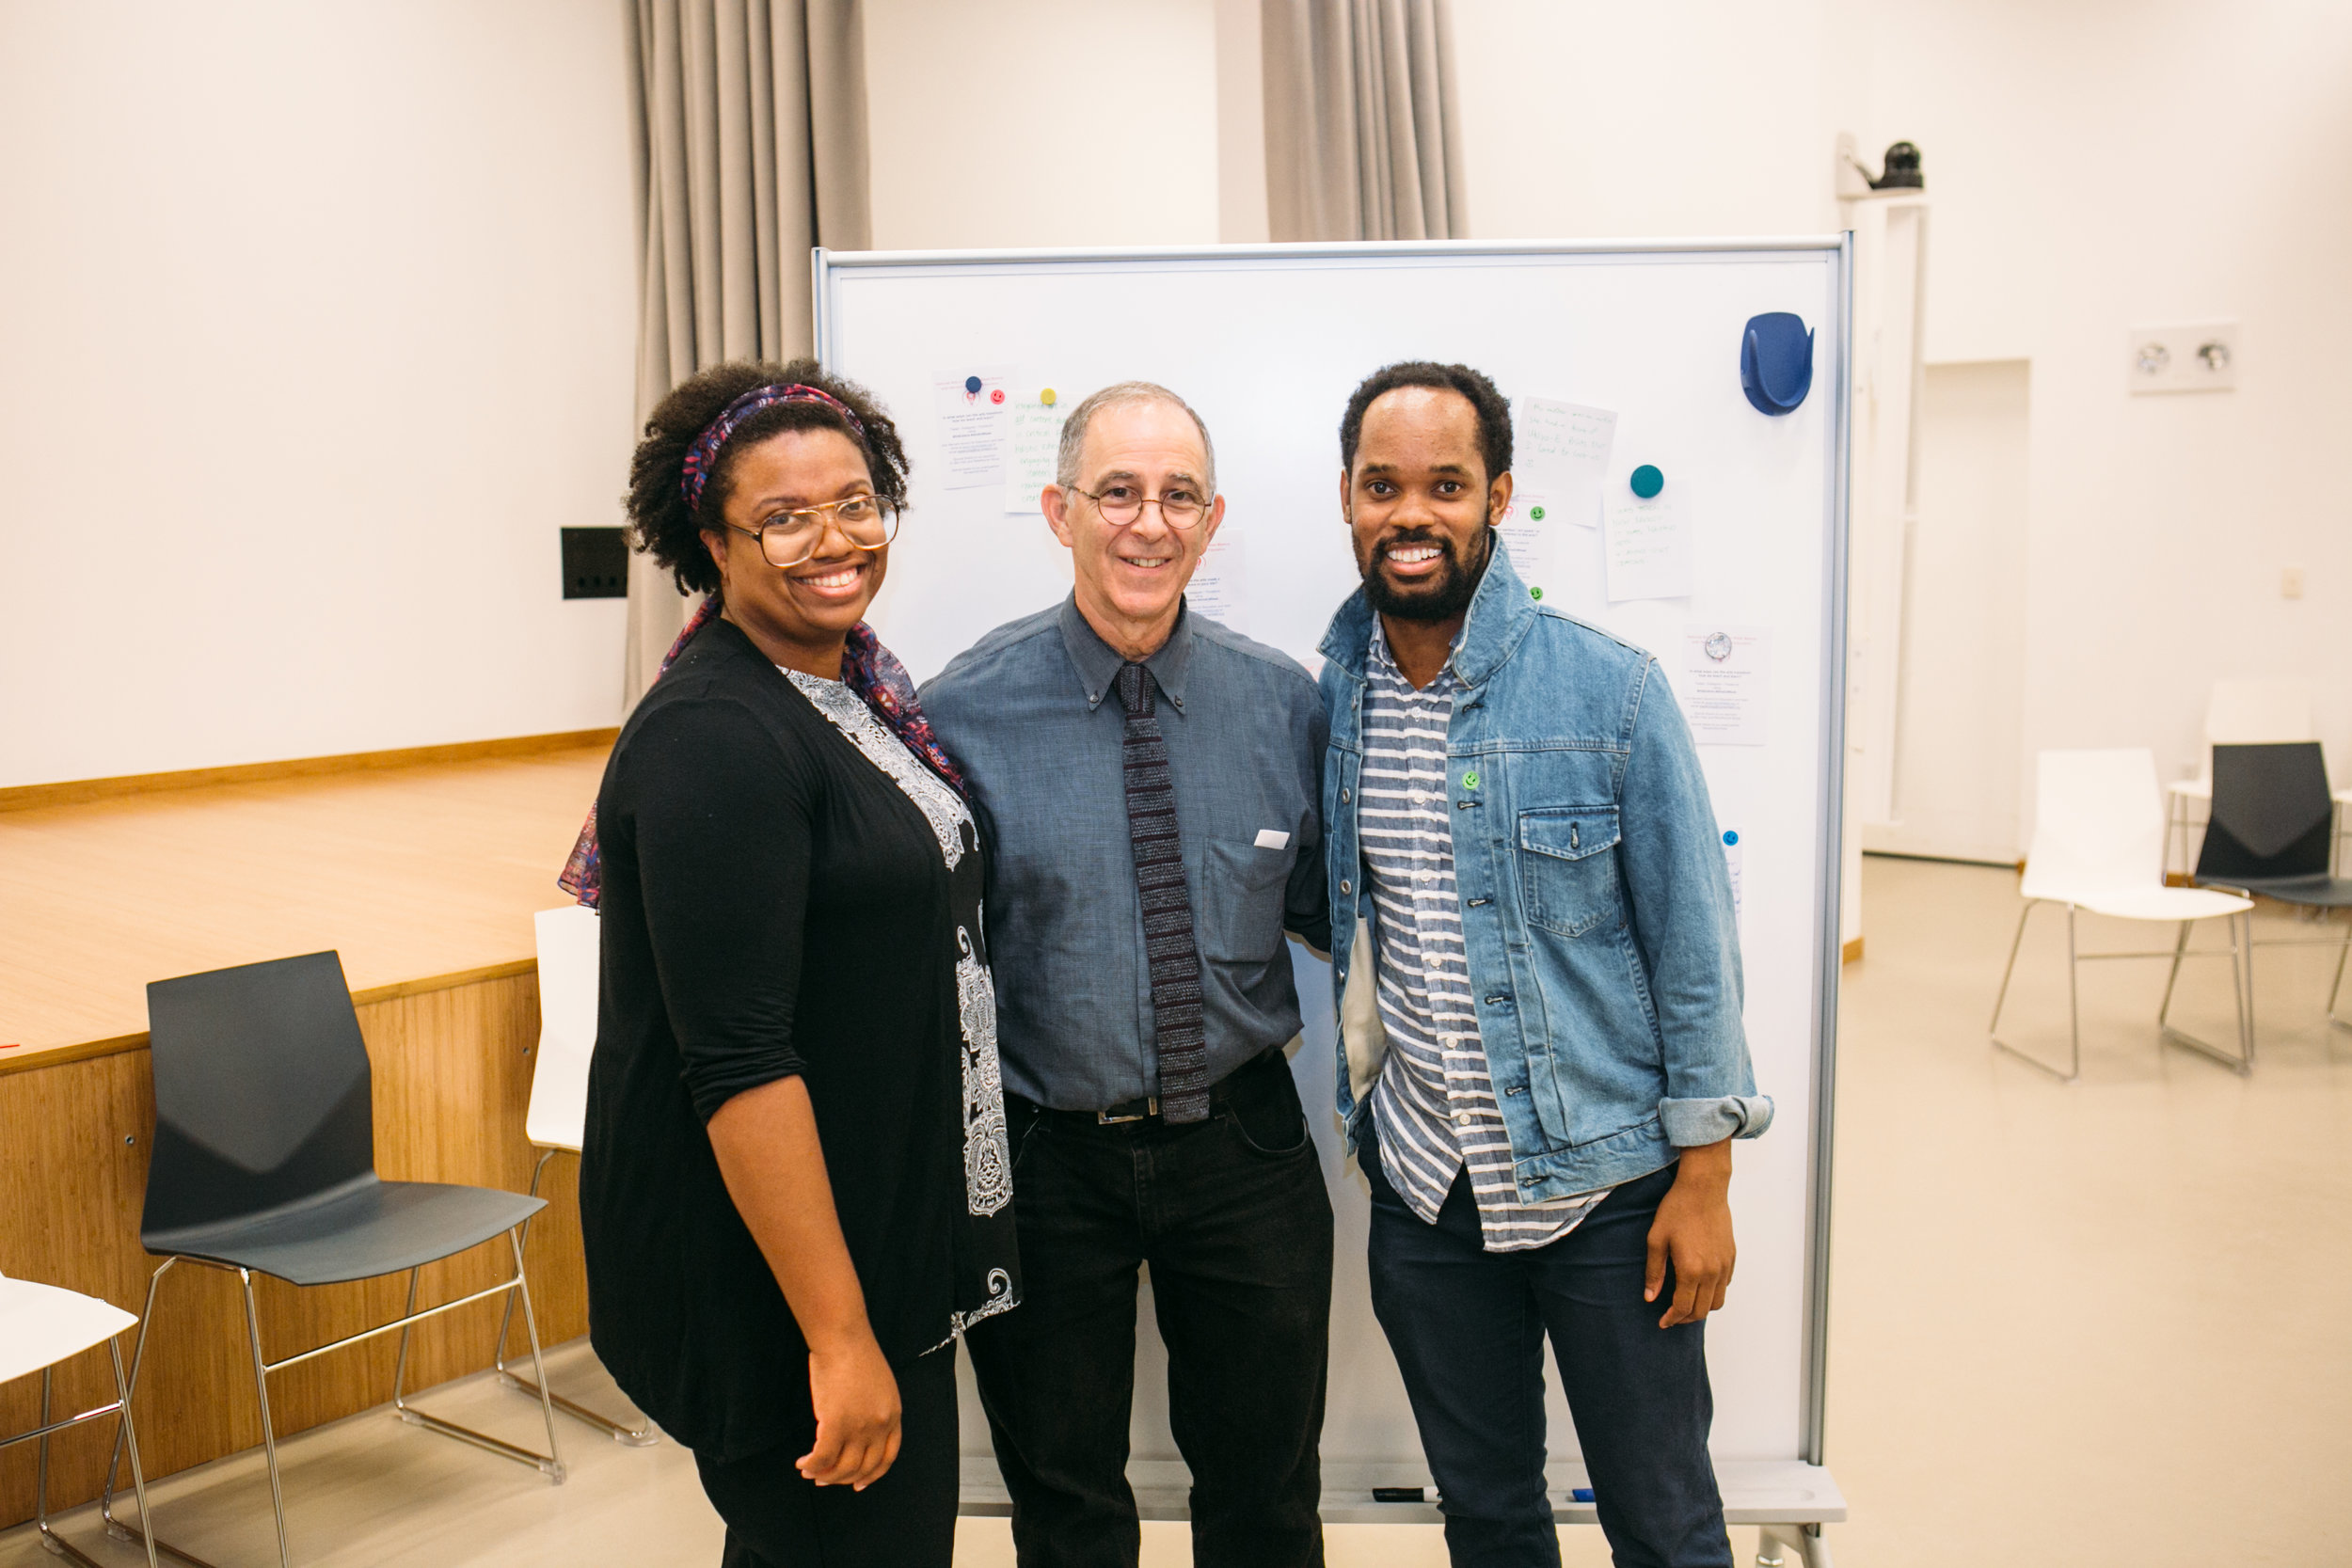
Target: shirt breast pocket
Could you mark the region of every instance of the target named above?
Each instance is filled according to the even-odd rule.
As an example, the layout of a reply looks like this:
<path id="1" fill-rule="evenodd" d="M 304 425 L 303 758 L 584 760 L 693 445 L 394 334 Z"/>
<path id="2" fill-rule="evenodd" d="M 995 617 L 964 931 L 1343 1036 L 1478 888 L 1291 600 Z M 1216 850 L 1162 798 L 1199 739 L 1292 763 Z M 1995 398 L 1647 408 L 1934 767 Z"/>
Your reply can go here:
<path id="1" fill-rule="evenodd" d="M 1297 852 L 1295 844 L 1279 849 L 1235 841 L 1209 840 L 1203 849 L 1200 923 L 1202 958 L 1214 960 L 1260 964 L 1273 957 L 1280 948 L 1285 908 L 1285 886 Z"/>
<path id="2" fill-rule="evenodd" d="M 1526 917 L 1532 925 L 1565 937 L 1577 938 L 1618 914 L 1620 904 L 1614 849 L 1621 841 L 1619 809 L 1613 805 L 1537 807 L 1519 813 L 1518 851 Z"/>

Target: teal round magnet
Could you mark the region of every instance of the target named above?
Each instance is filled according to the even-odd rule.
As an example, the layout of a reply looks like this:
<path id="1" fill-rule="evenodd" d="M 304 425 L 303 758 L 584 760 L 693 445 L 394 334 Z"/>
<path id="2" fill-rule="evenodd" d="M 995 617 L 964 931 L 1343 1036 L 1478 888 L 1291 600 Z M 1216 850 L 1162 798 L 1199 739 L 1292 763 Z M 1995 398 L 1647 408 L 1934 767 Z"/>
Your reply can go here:
<path id="1" fill-rule="evenodd" d="M 1736 847 L 1740 841 L 1740 834 L 1735 831 L 1725 830 L 1722 835 L 1724 844 L 1727 847 Z"/>
<path id="2" fill-rule="evenodd" d="M 1645 464 L 1633 468 L 1629 482 L 1631 490 L 1639 498 L 1645 499 L 1655 499 L 1662 490 L 1664 480 L 1661 470 L 1652 465 Z"/>
<path id="3" fill-rule="evenodd" d="M 1529 515 L 1532 521 L 1541 522 L 1546 515 L 1546 509 L 1540 505 L 1532 507 Z"/>

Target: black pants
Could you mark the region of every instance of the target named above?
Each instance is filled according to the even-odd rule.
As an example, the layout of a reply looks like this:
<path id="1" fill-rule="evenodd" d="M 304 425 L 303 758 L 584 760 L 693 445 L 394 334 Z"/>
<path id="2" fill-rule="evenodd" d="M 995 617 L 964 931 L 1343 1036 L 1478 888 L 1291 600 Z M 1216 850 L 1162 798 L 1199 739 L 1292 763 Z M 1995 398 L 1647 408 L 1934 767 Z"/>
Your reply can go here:
<path id="1" fill-rule="evenodd" d="M 788 1443 L 739 1460 L 721 1464 L 696 1454 L 703 1489 L 727 1527 L 722 1568 L 948 1568 L 952 1559 L 960 1486 L 955 1350 L 951 1344 L 897 1370 L 902 1411 L 901 1449 L 891 1469 L 861 1493 L 844 1485 L 818 1487 L 799 1475 L 794 1463 L 814 1447 L 814 1409 L 805 1416 L 806 1430 Z"/>
<path id="2" fill-rule="evenodd" d="M 1712 1413 L 1702 1323 L 1658 1328 L 1674 1288 L 1671 1270 L 1658 1302 L 1643 1300 L 1647 1235 L 1659 1204 L 1676 1179 L 1673 1165 L 1618 1187 L 1566 1237 L 1529 1252 L 1486 1254 L 1467 1177 L 1456 1179 L 1434 1226 L 1422 1223 L 1383 1176 L 1372 1117 L 1366 1116 L 1359 1150 L 1372 1202 L 1369 1256 L 1372 1302 L 1400 1366 L 1444 1514 L 1446 1540 L 1454 1568 L 1553 1568 L 1561 1560 L 1545 1481 L 1544 1338 L 1549 1331 L 1604 1531 L 1622 1568 L 1727 1568 L 1732 1560 L 1707 1441 Z"/>
<path id="3" fill-rule="evenodd" d="M 1322 1563 L 1318 1443 L 1324 1412 L 1332 1254 L 1332 1210 L 1286 1062 L 1273 1052 L 1231 1075 L 1208 1121 L 1174 1127 L 1153 1119 L 1108 1126 L 1011 1101 L 1024 1305 L 977 1326 L 967 1338 L 1000 1466 L 1014 1503 L 1013 1534 L 1022 1568 L 1104 1568 L 1137 1562 L 1140 1528 L 1127 1479 L 1138 1269 L 1149 1263 L 1159 1329 L 1168 1350 L 1171 1429 L 1190 1470 L 1193 1560 L 1201 1568 L 1287 1568 Z"/>

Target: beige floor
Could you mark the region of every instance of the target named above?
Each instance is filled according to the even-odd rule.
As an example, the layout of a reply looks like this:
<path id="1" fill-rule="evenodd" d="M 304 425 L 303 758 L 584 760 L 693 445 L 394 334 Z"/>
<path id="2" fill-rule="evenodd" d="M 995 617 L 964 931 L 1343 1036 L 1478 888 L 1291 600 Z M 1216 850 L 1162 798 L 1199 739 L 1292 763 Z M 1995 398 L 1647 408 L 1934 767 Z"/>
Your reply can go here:
<path id="1" fill-rule="evenodd" d="M 1845 1567 L 2352 1563 L 2352 1035 L 2319 1022 L 2334 952 L 2295 947 L 2261 952 L 2260 1069 L 2249 1080 L 2154 1039 L 2162 963 L 2084 966 L 2085 1080 L 2064 1088 L 1985 1047 L 1983 1024 L 2019 907 L 2010 873 L 1875 859 L 1865 871 L 1869 957 L 1848 969 L 1842 1006 L 1828 1456 L 1855 1513 L 1829 1538 Z M 572 1425 L 563 1429 L 574 1477 L 564 1487 L 374 1414 L 305 1435 L 286 1446 L 296 1560 L 320 1565 L 654 1564 L 715 1562 L 720 1533 L 680 1449 L 627 1450 Z M 156 1493 L 167 1536 L 227 1568 L 275 1560 L 259 1460 L 244 1456 L 165 1482 Z M 2049 914 L 2029 934 L 2012 1031 L 2054 1053 L 2064 1047 L 2063 926 Z M 1337 1568 L 1414 1568 L 1445 1560 L 1435 1527 L 1338 1527 L 1328 1555 Z M 536 1408 L 484 1381 L 440 1390 L 435 1407 L 532 1441 Z M 2227 1032 L 2227 963 L 2207 961 L 2183 981 L 2190 1027 Z M 1010 1564 L 1004 1524 L 969 1519 L 960 1534 L 960 1563 Z M 2152 945 L 2169 932 L 2086 920 L 2082 948 Z M 1146 1526 L 1145 1563 L 1167 1568 L 1189 1560 L 1183 1526 Z M 560 1352 L 559 1387 L 610 1387 L 578 1346 Z M 0 1568 L 52 1563 L 21 1530 L 0 1537 Z M 1595 1530 L 1565 1535 L 1571 1565 L 1607 1560 Z M 2266 915 L 2262 938 L 2318 935 L 2314 927 Z M 119 1547 L 92 1544 L 103 1563 L 140 1560 Z M 1734 1532 L 1740 1561 L 1753 1560 L 1753 1531 Z M 65 1527 L 89 1543 L 86 1515 Z"/>

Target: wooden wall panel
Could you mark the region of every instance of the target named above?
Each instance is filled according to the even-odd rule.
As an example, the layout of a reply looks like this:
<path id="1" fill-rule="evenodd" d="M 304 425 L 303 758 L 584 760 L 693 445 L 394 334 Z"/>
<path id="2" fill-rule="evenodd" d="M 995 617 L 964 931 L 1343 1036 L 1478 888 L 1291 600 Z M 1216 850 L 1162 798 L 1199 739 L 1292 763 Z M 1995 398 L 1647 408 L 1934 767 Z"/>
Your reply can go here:
<path id="1" fill-rule="evenodd" d="M 150 1055 L 138 1049 L 0 1076 L 0 1272 L 66 1286 L 140 1311 L 151 1264 L 136 1241 L 153 1116 Z M 358 1009 L 373 1067 L 377 1169 L 388 1180 L 438 1180 L 525 1190 L 537 1156 L 523 1133 L 537 1029 L 536 974 L 525 974 L 396 997 Z M 259 1444 L 261 1434 L 236 1276 L 182 1264 L 164 1282 L 135 1407 L 151 1479 Z M 405 1298 L 405 1275 L 304 1291 L 266 1277 L 257 1281 L 264 1351 L 274 1360 L 397 1316 Z M 574 1156 L 557 1156 L 541 1189 L 550 1205 L 532 1229 L 528 1257 L 542 1340 L 550 1346 L 586 1331 Z M 273 1411 L 280 1436 L 384 1402 L 390 1395 L 398 1336 L 388 1336 L 272 1376 Z M 412 1342 L 409 1387 L 424 1387 L 488 1367 L 501 1303 L 496 1297 L 421 1325 Z M 60 1436 L 52 1454 L 52 1508 L 70 1506 L 98 1495 L 113 1437 L 110 1422 Z M 423 1270 L 419 1303 L 444 1301 L 505 1278 L 512 1257 L 503 1240 Z M 111 1375 L 103 1350 L 77 1358 L 57 1372 L 57 1413 L 88 1408 L 111 1398 Z M 34 1458 L 30 1445 L 0 1451 L 0 1526 L 32 1516 Z M 0 1431 L 34 1425 L 38 1381 L 0 1386 Z M 511 1346 L 527 1354 L 518 1319 Z"/>

